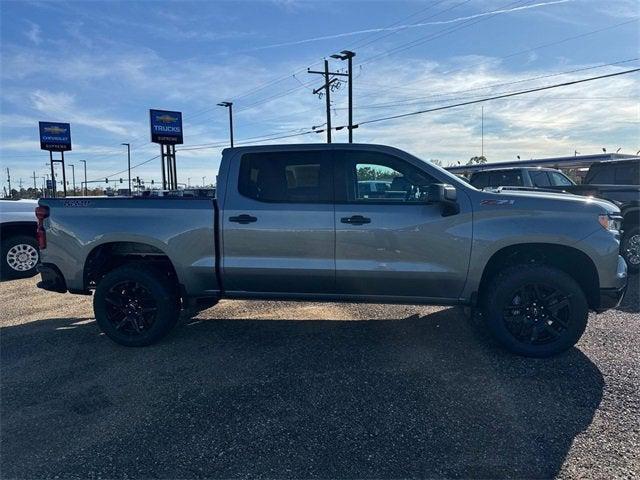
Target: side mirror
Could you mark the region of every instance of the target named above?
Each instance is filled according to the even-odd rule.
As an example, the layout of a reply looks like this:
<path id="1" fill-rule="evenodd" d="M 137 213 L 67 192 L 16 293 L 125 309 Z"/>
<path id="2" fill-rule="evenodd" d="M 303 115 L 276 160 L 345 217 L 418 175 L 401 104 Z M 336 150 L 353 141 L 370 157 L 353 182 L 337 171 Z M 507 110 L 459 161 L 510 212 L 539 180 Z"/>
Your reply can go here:
<path id="1" fill-rule="evenodd" d="M 457 201 L 457 191 L 451 184 L 430 184 L 427 193 L 427 203 L 433 204 L 437 203 L 442 206 L 442 212 L 443 216 L 453 215 L 459 213 L 459 207 Z"/>

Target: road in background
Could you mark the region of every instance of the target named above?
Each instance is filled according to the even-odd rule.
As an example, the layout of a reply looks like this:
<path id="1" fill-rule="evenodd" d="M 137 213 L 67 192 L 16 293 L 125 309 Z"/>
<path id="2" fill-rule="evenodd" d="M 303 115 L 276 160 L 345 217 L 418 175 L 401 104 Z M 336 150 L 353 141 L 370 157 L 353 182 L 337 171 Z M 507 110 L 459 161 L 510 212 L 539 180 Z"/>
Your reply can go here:
<path id="1" fill-rule="evenodd" d="M 35 288 L 36 278 L 1 283 L 1 468 L 3 478 L 74 477 L 249 478 L 548 477 L 612 478 L 640 476 L 640 307 L 637 276 L 631 278 L 630 291 L 622 307 L 593 317 L 578 347 L 557 358 L 537 360 L 512 356 L 495 347 L 479 328 L 465 321 L 460 309 L 432 307 L 225 301 L 175 330 L 165 341 L 139 350 L 117 346 L 101 334 L 93 319 L 90 297 L 46 293 Z"/>

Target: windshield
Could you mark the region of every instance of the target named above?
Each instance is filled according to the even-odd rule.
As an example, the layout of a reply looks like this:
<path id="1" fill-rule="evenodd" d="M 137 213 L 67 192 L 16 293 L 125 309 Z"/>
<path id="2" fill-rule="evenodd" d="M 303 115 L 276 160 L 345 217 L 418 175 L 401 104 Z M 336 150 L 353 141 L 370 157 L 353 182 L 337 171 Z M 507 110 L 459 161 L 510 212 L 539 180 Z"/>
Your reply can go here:
<path id="1" fill-rule="evenodd" d="M 477 190 L 479 190 L 457 176 L 448 171 L 442 167 L 431 162 L 422 159 L 413 155 L 408 154 L 413 158 L 423 163 L 426 163 L 437 170 L 442 176 L 447 178 L 445 183 L 449 183 L 454 186 L 460 186 Z"/>

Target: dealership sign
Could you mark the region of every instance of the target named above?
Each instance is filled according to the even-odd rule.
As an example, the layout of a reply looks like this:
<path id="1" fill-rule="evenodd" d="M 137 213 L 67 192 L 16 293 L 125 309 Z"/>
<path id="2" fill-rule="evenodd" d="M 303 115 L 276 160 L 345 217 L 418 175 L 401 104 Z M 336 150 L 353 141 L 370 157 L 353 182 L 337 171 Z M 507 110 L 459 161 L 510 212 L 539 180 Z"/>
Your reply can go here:
<path id="1" fill-rule="evenodd" d="M 51 151 L 68 151 L 72 149 L 71 144 L 70 127 L 70 123 L 44 122 L 39 122 L 39 128 L 41 149 Z"/>
<path id="2" fill-rule="evenodd" d="M 181 112 L 158 110 L 150 110 L 151 142 L 155 143 L 173 145 L 183 143 L 182 116 Z"/>

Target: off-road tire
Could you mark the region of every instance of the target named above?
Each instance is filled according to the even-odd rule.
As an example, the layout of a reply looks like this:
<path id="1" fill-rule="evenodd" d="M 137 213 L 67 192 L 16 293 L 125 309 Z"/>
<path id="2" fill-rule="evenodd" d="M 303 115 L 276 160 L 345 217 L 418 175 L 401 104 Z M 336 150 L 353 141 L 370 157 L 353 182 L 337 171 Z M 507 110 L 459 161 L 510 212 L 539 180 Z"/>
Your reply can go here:
<path id="1" fill-rule="evenodd" d="M 638 236 L 640 236 L 640 227 L 636 226 L 624 232 L 621 244 L 621 253 L 627 264 L 627 268 L 630 273 L 637 273 L 640 269 L 640 263 L 632 263 L 629 258 L 630 256 L 628 251 L 631 247 L 630 242 L 637 242 Z"/>
<path id="2" fill-rule="evenodd" d="M 540 264 L 518 265 L 509 267 L 492 278 L 483 293 L 482 304 L 487 328 L 500 345 L 509 351 L 523 356 L 545 358 L 564 352 L 576 344 L 584 332 L 588 319 L 588 304 L 584 293 L 576 281 L 566 273 L 556 268 Z M 556 337 L 543 344 L 534 344 L 519 338 L 509 329 L 505 314 L 506 309 L 513 309 L 514 293 L 522 289 L 530 289 L 534 284 L 558 291 L 566 296 L 562 312 L 565 317 L 563 323 L 550 320 L 540 321 L 533 323 L 551 339 L 551 334 L 547 332 L 547 327 L 553 326 Z M 549 318 L 550 309 L 546 309 L 544 316 Z M 552 321 L 553 324 L 545 325 L 545 321 Z M 566 328 L 560 327 L 566 320 Z M 526 323 L 525 331 L 530 324 Z M 541 317 L 542 313 L 535 316 Z"/>
<path id="3" fill-rule="evenodd" d="M 119 344 L 126 346 L 138 347 L 154 344 L 167 335 L 176 324 L 179 318 L 180 308 L 177 284 L 164 271 L 139 264 L 121 266 L 108 273 L 98 282 L 93 299 L 94 311 L 97 322 L 101 329 L 110 339 Z M 136 322 L 137 327 L 144 323 L 143 327 L 140 332 L 127 332 L 123 326 L 118 327 L 125 319 L 114 319 L 114 316 L 120 314 L 125 307 L 113 304 L 119 302 L 117 297 L 138 303 L 135 299 L 136 293 L 125 294 L 126 290 L 119 294 L 120 289 L 126 289 L 128 285 L 139 285 L 138 294 L 141 303 L 156 306 L 153 319 L 148 326 L 144 321 Z M 128 322 L 127 328 L 132 329 L 133 322 Z M 139 311 L 136 315 L 148 315 Z M 137 307 L 131 307 L 133 312 Z M 134 286 L 128 290 L 135 290 Z M 138 305 L 140 311 L 144 309 Z"/>

